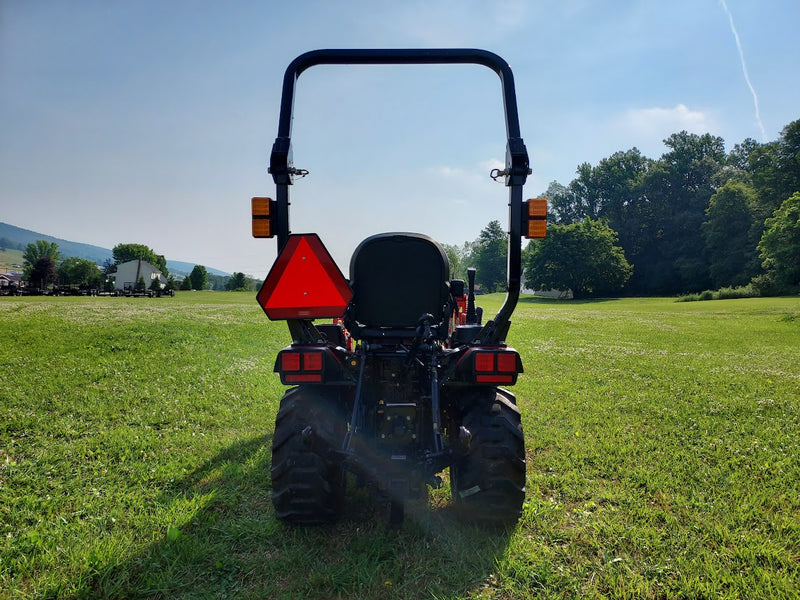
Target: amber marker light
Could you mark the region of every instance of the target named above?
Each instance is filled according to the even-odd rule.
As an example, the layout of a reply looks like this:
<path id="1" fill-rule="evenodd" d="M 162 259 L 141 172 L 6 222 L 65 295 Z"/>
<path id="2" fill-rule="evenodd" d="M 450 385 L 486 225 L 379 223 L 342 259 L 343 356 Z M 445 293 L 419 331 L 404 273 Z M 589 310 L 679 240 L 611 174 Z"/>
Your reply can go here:
<path id="1" fill-rule="evenodd" d="M 254 238 L 270 238 L 274 236 L 273 228 L 273 219 L 275 202 L 269 198 L 263 197 L 254 197 L 252 200 L 252 234 Z"/>
<path id="2" fill-rule="evenodd" d="M 534 198 L 528 200 L 523 204 L 524 216 L 524 229 L 523 227 L 524 236 L 528 239 L 538 239 L 546 237 L 547 201 L 545 198 Z"/>

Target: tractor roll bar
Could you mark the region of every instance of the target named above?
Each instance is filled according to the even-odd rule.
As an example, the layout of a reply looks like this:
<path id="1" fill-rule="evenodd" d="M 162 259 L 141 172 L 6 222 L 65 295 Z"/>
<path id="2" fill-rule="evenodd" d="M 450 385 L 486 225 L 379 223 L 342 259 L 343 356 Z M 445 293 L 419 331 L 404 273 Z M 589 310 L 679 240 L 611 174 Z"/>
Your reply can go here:
<path id="1" fill-rule="evenodd" d="M 289 237 L 289 188 L 296 173 L 292 162 L 291 133 L 295 88 L 298 77 L 310 67 L 320 65 L 475 64 L 485 66 L 497 72 L 502 85 L 507 141 L 505 169 L 502 173 L 509 191 L 509 225 L 507 291 L 505 302 L 494 319 L 486 323 L 478 338 L 484 344 L 502 342 L 509 327 L 509 320 L 519 298 L 521 283 L 522 188 L 530 171 L 528 154 L 520 134 L 519 121 L 513 74 L 507 62 L 493 52 L 477 49 L 323 49 L 303 53 L 290 63 L 284 75 L 277 137 L 272 147 L 269 170 L 276 185 L 276 226 L 279 251 L 283 249 Z"/>
<path id="2" fill-rule="evenodd" d="M 291 128 L 292 106 L 296 80 L 306 70 L 312 66 L 342 64 L 364 65 L 433 64 L 476 64 L 485 66 L 493 70 L 500 76 L 503 86 L 507 133 L 507 137 L 520 137 L 520 133 L 513 75 L 509 66 L 501 57 L 488 51 L 477 49 L 327 49 L 307 52 L 294 59 L 287 68 L 284 78 L 278 137 L 291 137 Z"/>

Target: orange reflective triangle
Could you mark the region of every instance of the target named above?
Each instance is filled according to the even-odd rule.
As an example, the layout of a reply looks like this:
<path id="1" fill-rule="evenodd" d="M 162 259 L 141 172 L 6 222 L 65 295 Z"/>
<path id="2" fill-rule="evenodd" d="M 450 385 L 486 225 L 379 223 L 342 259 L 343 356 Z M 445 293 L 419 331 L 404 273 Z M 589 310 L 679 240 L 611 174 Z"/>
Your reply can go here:
<path id="1" fill-rule="evenodd" d="M 316 234 L 297 234 L 289 236 L 287 243 L 275 262 L 257 295 L 257 300 L 271 320 L 316 318 L 341 316 L 352 297 L 352 291 L 330 255 Z"/>

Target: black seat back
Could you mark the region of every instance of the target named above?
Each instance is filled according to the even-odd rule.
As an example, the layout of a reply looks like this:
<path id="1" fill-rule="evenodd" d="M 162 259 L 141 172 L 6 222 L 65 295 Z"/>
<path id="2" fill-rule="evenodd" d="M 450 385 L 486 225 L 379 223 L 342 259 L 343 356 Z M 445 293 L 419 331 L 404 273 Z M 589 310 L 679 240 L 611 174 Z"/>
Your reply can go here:
<path id="1" fill-rule="evenodd" d="M 347 325 L 354 337 L 360 337 L 359 333 L 367 329 L 415 329 L 421 316 L 429 312 L 433 317 L 433 325 L 439 325 L 444 321 L 449 300 L 449 262 L 443 248 L 431 238 L 421 234 L 407 233 L 383 233 L 366 238 L 356 249 L 350 261 L 350 284 L 354 294 L 346 315 Z"/>

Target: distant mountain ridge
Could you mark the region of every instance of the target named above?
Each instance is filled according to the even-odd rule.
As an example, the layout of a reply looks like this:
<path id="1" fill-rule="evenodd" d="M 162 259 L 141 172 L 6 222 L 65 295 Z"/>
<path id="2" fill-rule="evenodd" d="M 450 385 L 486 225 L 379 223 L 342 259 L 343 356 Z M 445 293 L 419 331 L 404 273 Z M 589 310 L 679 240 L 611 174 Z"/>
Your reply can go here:
<path id="1" fill-rule="evenodd" d="M 107 260 L 113 260 L 112 250 L 93 245 L 70 241 L 0 222 L 0 242 L 11 248 L 17 248 L 24 250 L 27 245 L 39 239 L 57 243 L 63 258 L 76 257 L 92 261 L 101 265 Z M 167 260 L 167 267 L 171 274 L 189 274 L 197 263 Z M 211 274 L 222 276 L 230 276 L 230 274 L 223 271 L 206 266 L 207 271 Z"/>

